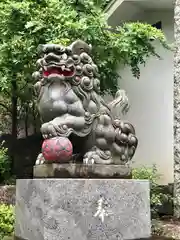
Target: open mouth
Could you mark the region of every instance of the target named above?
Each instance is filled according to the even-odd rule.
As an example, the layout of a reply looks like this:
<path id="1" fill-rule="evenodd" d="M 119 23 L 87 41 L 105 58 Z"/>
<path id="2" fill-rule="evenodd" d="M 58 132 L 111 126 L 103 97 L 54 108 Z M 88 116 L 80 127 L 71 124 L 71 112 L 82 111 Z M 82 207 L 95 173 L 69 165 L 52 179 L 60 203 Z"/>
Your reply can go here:
<path id="1" fill-rule="evenodd" d="M 72 67 L 68 68 L 63 65 L 64 66 L 53 67 L 49 67 L 45 69 L 44 68 L 43 75 L 45 77 L 47 77 L 53 74 L 62 75 L 66 77 L 70 77 L 74 75 L 74 67 Z"/>

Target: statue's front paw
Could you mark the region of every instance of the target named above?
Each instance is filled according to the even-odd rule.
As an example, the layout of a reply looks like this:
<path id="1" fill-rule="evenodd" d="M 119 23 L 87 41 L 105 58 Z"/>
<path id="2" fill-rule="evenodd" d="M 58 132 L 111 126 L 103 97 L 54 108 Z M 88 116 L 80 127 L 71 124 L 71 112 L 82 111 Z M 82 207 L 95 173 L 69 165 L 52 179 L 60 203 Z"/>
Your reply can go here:
<path id="1" fill-rule="evenodd" d="M 95 163 L 94 154 L 95 153 L 91 151 L 85 154 L 83 159 L 83 163 L 87 165 L 91 165 Z"/>
<path id="2" fill-rule="evenodd" d="M 45 160 L 42 154 L 43 153 L 40 153 L 37 158 L 35 165 L 41 165 L 45 163 Z"/>
<path id="3" fill-rule="evenodd" d="M 50 138 L 58 136 L 68 137 L 69 135 L 72 131 L 73 130 L 66 125 L 67 124 L 62 124 L 54 120 L 53 121 L 46 123 L 43 124 L 41 128 L 41 132 L 43 136 L 44 139 Z"/>
<path id="4" fill-rule="evenodd" d="M 54 124 L 50 122 L 46 123 L 44 123 L 41 127 L 41 132 L 43 136 L 44 140 L 45 139 L 53 137 L 56 137 L 58 134 L 57 130 Z"/>
<path id="5" fill-rule="evenodd" d="M 105 151 L 103 151 L 96 147 L 94 147 L 91 151 L 87 152 L 84 156 L 83 161 L 84 164 L 112 164 L 113 160 L 112 159 L 111 152 L 109 150 Z"/>

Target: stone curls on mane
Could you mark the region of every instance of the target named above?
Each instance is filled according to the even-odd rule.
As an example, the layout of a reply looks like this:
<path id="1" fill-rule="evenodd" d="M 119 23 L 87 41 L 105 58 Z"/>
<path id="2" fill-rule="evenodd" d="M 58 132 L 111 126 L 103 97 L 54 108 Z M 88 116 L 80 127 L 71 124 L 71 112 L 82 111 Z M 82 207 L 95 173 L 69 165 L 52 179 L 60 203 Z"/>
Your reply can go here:
<path id="1" fill-rule="evenodd" d="M 114 163 L 113 154 L 119 157 L 118 162 L 126 163 L 133 157 L 138 143 L 133 126 L 129 122 L 124 122 L 119 118 L 114 118 L 113 109 L 122 109 L 122 113 L 127 112 L 129 108 L 128 99 L 124 90 L 118 90 L 114 100 L 107 104 L 100 95 L 100 85 L 98 68 L 91 58 L 91 47 L 86 43 L 79 39 L 67 47 L 56 44 L 47 44 L 39 47 L 40 58 L 37 62 L 38 67 L 38 71 L 32 75 L 36 79 L 35 90 L 38 97 L 37 102 L 38 110 L 42 120 L 41 132 L 45 140 L 57 137 L 70 138 L 74 135 L 75 139 L 71 142 L 74 147 L 78 141 L 82 141 L 82 147 L 80 152 L 78 151 L 82 156 L 84 163 L 109 164 Z"/>
<path id="2" fill-rule="evenodd" d="M 97 112 L 100 108 L 100 101 L 103 101 L 101 97 L 99 97 L 100 91 L 100 83 L 98 69 L 97 65 L 93 61 L 90 55 L 91 51 L 91 46 L 80 40 L 78 40 L 71 45 L 67 47 L 62 46 L 57 44 L 48 44 L 39 46 L 39 53 L 41 57 L 37 62 L 39 70 L 32 75 L 36 80 L 40 80 L 36 83 L 35 88 L 38 96 L 40 92 L 42 86 L 50 83 L 49 79 L 51 75 L 56 74 L 63 75 L 65 81 L 68 87 L 73 89 L 74 93 L 80 98 L 83 104 L 84 109 L 87 110 L 90 102 L 91 101 L 95 103 L 97 107 Z"/>

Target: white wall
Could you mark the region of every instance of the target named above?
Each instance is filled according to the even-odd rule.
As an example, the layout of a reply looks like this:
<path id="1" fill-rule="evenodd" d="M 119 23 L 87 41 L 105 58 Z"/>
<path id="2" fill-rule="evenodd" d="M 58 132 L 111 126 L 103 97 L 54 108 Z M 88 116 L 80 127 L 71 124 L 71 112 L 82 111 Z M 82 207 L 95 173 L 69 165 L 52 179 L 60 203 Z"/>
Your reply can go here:
<path id="1" fill-rule="evenodd" d="M 132 20 L 132 21 L 136 20 L 140 20 L 144 18 L 143 14 L 142 13 L 142 9 L 141 9 L 137 6 L 131 1 L 126 1 L 124 0 L 114 12 L 110 11 L 107 13 L 108 17 L 108 24 L 113 27 L 114 27 L 118 24 L 119 26 L 122 22 Z M 117 0 L 116 2 L 118 2 Z M 138 15 L 138 19 L 137 17 Z"/>
<path id="2" fill-rule="evenodd" d="M 122 78 L 120 81 L 120 87 L 126 90 L 132 107 L 126 117 L 130 122 L 134 124 L 139 141 L 139 145 L 134 159 L 137 165 L 146 165 L 156 164 L 160 173 L 162 174 L 161 183 L 168 183 L 173 182 L 173 53 L 164 49 L 157 43 L 156 44 L 158 52 L 163 59 L 164 60 L 158 60 L 154 58 L 149 59 L 145 67 L 141 67 L 141 76 L 139 80 L 133 78 L 130 69 L 126 68 L 122 70 L 120 67 L 119 71 Z M 168 12 L 147 12 L 142 15 L 147 17 L 145 17 L 145 21 L 152 24 L 158 21 L 162 21 L 163 30 L 170 44 L 174 41 L 174 34 L 173 29 L 174 19 L 173 12 Z M 142 19 L 142 16 L 138 17 Z"/>

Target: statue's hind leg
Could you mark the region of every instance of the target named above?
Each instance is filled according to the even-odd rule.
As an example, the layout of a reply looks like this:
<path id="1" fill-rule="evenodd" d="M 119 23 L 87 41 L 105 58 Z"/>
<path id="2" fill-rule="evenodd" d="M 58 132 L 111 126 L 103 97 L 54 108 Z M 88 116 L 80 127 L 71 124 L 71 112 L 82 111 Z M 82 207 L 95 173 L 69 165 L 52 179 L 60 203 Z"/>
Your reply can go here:
<path id="1" fill-rule="evenodd" d="M 83 160 L 84 164 L 95 164 L 93 163 L 100 164 L 110 164 L 112 163 L 112 159 L 111 152 L 108 150 L 105 151 L 100 149 L 99 148 L 95 146 L 96 147 L 94 147 L 89 151 L 85 154 Z"/>
<path id="2" fill-rule="evenodd" d="M 138 141 L 135 135 L 135 131 L 132 125 L 126 122 L 124 122 L 118 119 L 112 120 L 110 116 L 106 114 L 104 114 L 99 117 L 97 124 L 94 125 L 94 130 L 92 134 L 94 134 L 93 138 L 93 145 L 90 149 L 84 156 L 84 164 L 90 164 L 94 163 L 99 164 L 110 164 L 114 163 L 119 164 L 125 164 L 129 162 L 132 158 L 134 154 L 137 147 Z M 115 156 L 114 161 L 111 154 L 111 153 Z M 116 157 L 118 157 L 118 161 Z"/>
<path id="3" fill-rule="evenodd" d="M 111 153 L 111 150 L 112 144 L 115 138 L 115 133 L 114 128 L 112 125 L 112 121 L 110 117 L 106 114 L 102 114 L 94 125 L 92 132 L 93 137 L 92 138 L 92 146 L 88 152 L 84 155 L 83 162 L 86 164 L 94 164 L 92 163 L 101 164 L 111 164 L 113 161 Z"/>

